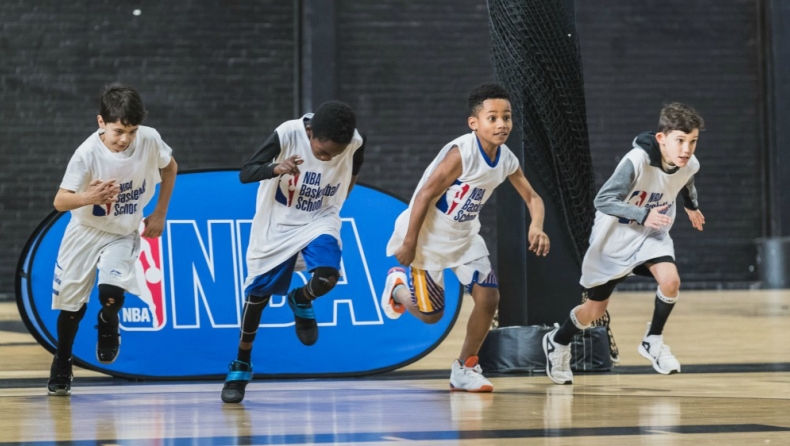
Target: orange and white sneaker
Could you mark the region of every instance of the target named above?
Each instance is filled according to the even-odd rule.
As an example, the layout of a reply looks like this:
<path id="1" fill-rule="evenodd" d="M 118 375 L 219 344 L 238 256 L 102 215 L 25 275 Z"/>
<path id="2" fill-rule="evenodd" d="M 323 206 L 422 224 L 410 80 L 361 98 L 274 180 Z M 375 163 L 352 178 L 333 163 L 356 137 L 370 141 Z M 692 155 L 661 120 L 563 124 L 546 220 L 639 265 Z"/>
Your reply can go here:
<path id="1" fill-rule="evenodd" d="M 390 319 L 397 319 L 406 311 L 406 307 L 393 299 L 393 293 L 396 287 L 400 285 L 406 286 L 408 290 L 408 278 L 404 269 L 400 267 L 393 267 L 388 272 L 385 284 L 385 287 L 381 297 L 381 306 L 386 316 Z"/>
<path id="2" fill-rule="evenodd" d="M 455 360 L 452 365 L 450 380 L 450 388 L 454 391 L 481 392 L 493 392 L 493 386 L 491 382 L 482 375 L 482 370 L 478 363 L 478 356 L 470 356 L 463 365 L 459 360 Z"/>

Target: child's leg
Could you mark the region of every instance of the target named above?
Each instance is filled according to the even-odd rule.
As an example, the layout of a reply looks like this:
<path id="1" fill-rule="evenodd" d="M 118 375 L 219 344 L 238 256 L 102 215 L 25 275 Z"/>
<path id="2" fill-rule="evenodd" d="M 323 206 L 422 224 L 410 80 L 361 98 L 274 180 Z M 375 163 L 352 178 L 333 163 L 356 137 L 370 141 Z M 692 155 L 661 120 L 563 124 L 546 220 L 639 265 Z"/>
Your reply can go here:
<path id="1" fill-rule="evenodd" d="M 237 359 L 246 363 L 251 363 L 251 350 L 259 327 L 262 314 L 272 295 L 284 295 L 288 292 L 296 261 L 297 256 L 296 255 L 270 270 L 257 276 L 248 278 L 245 284 L 244 292 L 246 297 L 242 315 L 238 355 Z"/>
<path id="2" fill-rule="evenodd" d="M 482 370 L 478 364 L 478 353 L 490 329 L 499 301 L 498 281 L 486 256 L 456 268 L 455 272 L 461 282 L 466 284 L 466 289 L 471 295 L 475 303 L 467 323 L 467 330 L 464 342 L 457 360 L 452 363 L 450 381 L 451 389 L 473 392 L 493 392 L 493 384 L 483 376 Z"/>
<path id="3" fill-rule="evenodd" d="M 662 334 L 664 326 L 670 314 L 679 295 L 680 281 L 676 266 L 671 258 L 662 258 L 646 264 L 651 274 L 655 277 L 659 284 L 656 296 L 653 318 L 643 339 L 637 350 L 642 356 L 651 361 L 654 369 L 661 374 L 673 374 L 681 371 L 681 366 L 678 360 L 671 352 L 669 347 L 664 343 Z"/>
<path id="4" fill-rule="evenodd" d="M 72 348 L 79 324 L 85 314 L 89 298 L 96 279 L 96 268 L 102 247 L 112 239 L 99 231 L 76 224 L 69 224 L 64 235 L 58 255 L 54 270 L 52 302 L 52 308 L 61 311 L 58 317 L 58 339 L 57 346 L 59 359 L 65 361 L 71 357 Z"/>
<path id="5" fill-rule="evenodd" d="M 116 327 L 119 323 L 119 313 L 125 300 L 125 290 L 117 286 L 108 284 L 98 284 L 99 296 L 99 300 L 101 304 L 101 308 L 98 315 L 100 322 L 109 324 Z"/>
<path id="6" fill-rule="evenodd" d="M 241 323 L 240 340 L 238 346 L 237 359 L 229 363 L 229 370 L 221 394 L 222 401 L 226 403 L 239 403 L 244 399 L 246 386 L 251 380 L 253 376 L 253 369 L 251 359 L 252 348 L 264 309 L 268 303 L 272 294 L 285 294 L 289 287 L 295 264 L 296 255 L 266 273 L 248 279 L 244 290 L 246 297 Z"/>
<path id="7" fill-rule="evenodd" d="M 296 333 L 299 340 L 305 345 L 309 346 L 317 342 L 318 328 L 312 301 L 328 293 L 335 287 L 340 276 L 340 271 L 341 252 L 338 240 L 330 235 L 324 234 L 319 236 L 308 244 L 301 252 L 302 257 L 307 271 L 312 273 L 311 278 L 305 286 L 290 291 L 287 296 L 287 301 L 294 314 Z"/>
<path id="8" fill-rule="evenodd" d="M 475 304 L 467 323 L 467 329 L 464 343 L 460 352 L 459 361 L 464 362 L 468 358 L 477 355 L 490 329 L 500 298 L 498 288 L 481 286 L 475 282 L 472 288 L 471 295 Z"/>
<path id="9" fill-rule="evenodd" d="M 585 301 L 572 309 L 568 318 L 560 327 L 551 331 L 544 336 L 542 342 L 543 351 L 546 357 L 546 372 L 548 377 L 557 384 L 573 384 L 573 374 L 570 367 L 571 354 L 569 345 L 574 335 L 589 327 L 591 323 L 605 314 L 610 296 L 617 284 L 625 278 L 620 278 L 608 282 L 602 285 L 583 290 Z"/>
<path id="10" fill-rule="evenodd" d="M 648 268 L 657 281 L 658 285 L 655 302 L 653 318 L 650 327 L 648 331 L 648 335 L 661 335 L 666 322 L 679 296 L 680 280 L 676 265 L 671 262 L 662 262 L 649 265 Z"/>
<path id="11" fill-rule="evenodd" d="M 113 239 L 101 249 L 97 266 L 99 272 L 98 277 L 98 286 L 101 308 L 97 316 L 98 339 L 97 348 L 97 359 L 101 362 L 107 364 L 114 362 L 119 354 L 120 348 L 119 314 L 124 304 L 126 291 L 136 295 L 140 295 L 139 282 L 136 275 L 140 248 L 140 236 L 135 233 Z"/>
<path id="12" fill-rule="evenodd" d="M 76 312 L 61 310 L 57 322 L 57 332 L 58 338 L 56 354 L 60 361 L 64 362 L 69 360 L 72 355 L 73 344 L 81 321 L 86 311 L 87 306 L 85 304 Z"/>
<path id="13" fill-rule="evenodd" d="M 412 277 L 411 286 L 403 285 L 396 286 L 392 293 L 393 299 L 415 317 L 424 323 L 431 324 L 437 323 L 443 317 L 445 295 L 444 291 L 443 272 L 432 272 L 411 268 L 411 273 Z"/>
<path id="14" fill-rule="evenodd" d="M 263 311 L 270 299 L 271 295 L 261 296 L 248 294 L 244 306 L 242 317 L 240 338 L 237 357 L 239 361 L 250 363 L 252 346 L 258 330 Z"/>
<path id="15" fill-rule="evenodd" d="M 569 345 L 574 335 L 589 327 L 591 323 L 604 315 L 608 306 L 609 298 L 617 285 L 626 278 L 619 278 L 589 289 L 585 289 L 583 292 L 587 298 L 582 304 L 577 306 L 572 309 L 568 318 L 555 333 L 552 340 L 557 344 L 562 345 Z"/>

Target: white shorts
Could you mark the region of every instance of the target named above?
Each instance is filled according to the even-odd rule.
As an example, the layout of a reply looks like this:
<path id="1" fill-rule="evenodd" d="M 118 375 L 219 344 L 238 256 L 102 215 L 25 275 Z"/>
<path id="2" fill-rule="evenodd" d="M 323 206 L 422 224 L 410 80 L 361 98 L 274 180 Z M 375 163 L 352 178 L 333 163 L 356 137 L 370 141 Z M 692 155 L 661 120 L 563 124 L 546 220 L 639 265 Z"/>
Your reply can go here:
<path id="1" fill-rule="evenodd" d="M 55 267 L 53 285 L 52 308 L 56 310 L 77 311 L 88 301 L 96 280 L 97 267 L 99 272 L 98 284 L 115 285 L 136 295 L 140 294 L 137 278 L 136 267 L 140 251 L 140 238 L 137 232 L 123 236 L 102 231 L 95 228 L 76 223 L 73 219 L 67 226 L 61 243 Z"/>

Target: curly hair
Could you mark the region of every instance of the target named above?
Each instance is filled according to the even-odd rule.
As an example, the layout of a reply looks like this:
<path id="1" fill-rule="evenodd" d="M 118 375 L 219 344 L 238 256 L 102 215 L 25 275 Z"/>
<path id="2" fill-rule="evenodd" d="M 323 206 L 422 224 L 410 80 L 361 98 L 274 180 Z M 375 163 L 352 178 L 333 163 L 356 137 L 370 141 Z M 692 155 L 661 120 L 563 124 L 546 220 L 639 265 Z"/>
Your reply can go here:
<path id="1" fill-rule="evenodd" d="M 482 84 L 475 88 L 469 93 L 468 100 L 468 105 L 470 116 L 476 116 L 486 99 L 504 99 L 510 101 L 510 95 L 505 88 L 497 84 Z"/>
<path id="2" fill-rule="evenodd" d="M 313 137 L 322 140 L 329 140 L 341 144 L 349 144 L 354 134 L 356 126 L 356 117 L 352 108 L 348 105 L 339 101 L 329 101 L 320 105 L 314 114 L 310 122 L 312 130 Z"/>
<path id="3" fill-rule="evenodd" d="M 691 107 L 678 102 L 674 102 L 664 106 L 661 111 L 658 127 L 658 132 L 666 134 L 675 130 L 679 130 L 685 133 L 690 133 L 695 129 L 704 130 L 704 122 L 702 118 L 695 109 Z"/>

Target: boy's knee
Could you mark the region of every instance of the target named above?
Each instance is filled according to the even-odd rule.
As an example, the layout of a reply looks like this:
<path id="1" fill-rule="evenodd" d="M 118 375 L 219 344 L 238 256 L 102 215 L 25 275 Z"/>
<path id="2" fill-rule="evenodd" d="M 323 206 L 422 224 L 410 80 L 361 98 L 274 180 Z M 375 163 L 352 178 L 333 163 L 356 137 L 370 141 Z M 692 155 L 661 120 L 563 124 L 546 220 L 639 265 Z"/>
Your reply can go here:
<path id="1" fill-rule="evenodd" d="M 425 323 L 428 324 L 435 324 L 441 320 L 443 315 L 443 310 L 442 312 L 434 313 L 430 314 L 422 313 L 421 314 L 420 320 Z"/>
<path id="2" fill-rule="evenodd" d="M 659 282 L 659 287 L 664 295 L 671 298 L 677 295 L 679 291 L 681 282 L 679 277 L 676 275 L 671 276 L 662 278 Z"/>
<path id="3" fill-rule="evenodd" d="M 117 286 L 108 284 L 99 284 L 98 288 L 99 290 L 99 299 L 103 308 L 106 308 L 113 312 L 119 312 L 124 303 L 125 297 L 125 290 Z"/>
<path id="4" fill-rule="evenodd" d="M 330 267 L 319 267 L 314 270 L 311 278 L 307 285 L 307 289 L 312 296 L 316 298 L 325 295 L 335 287 L 339 278 L 339 272 L 337 269 Z"/>
<path id="5" fill-rule="evenodd" d="M 589 299 L 575 309 L 578 317 L 582 313 L 588 317 L 592 322 L 604 316 L 606 312 L 608 305 L 608 297 L 607 299 L 600 301 L 593 300 Z"/>
<path id="6" fill-rule="evenodd" d="M 498 307 L 500 299 L 500 296 L 498 292 L 492 292 L 486 293 L 477 300 L 476 304 L 487 310 L 491 310 L 495 311 Z"/>

